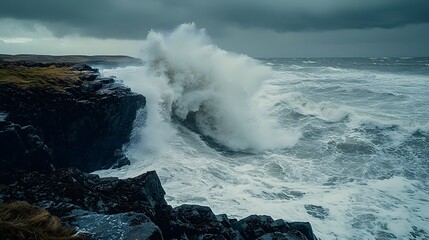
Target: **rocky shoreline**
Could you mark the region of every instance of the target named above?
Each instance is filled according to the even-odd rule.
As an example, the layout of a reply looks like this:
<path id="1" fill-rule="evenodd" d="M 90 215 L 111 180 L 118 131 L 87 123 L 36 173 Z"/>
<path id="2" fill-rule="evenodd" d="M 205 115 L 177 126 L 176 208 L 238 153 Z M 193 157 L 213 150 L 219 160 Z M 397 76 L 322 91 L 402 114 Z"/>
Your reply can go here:
<path id="1" fill-rule="evenodd" d="M 88 234 L 87 239 L 270 239 L 302 239 L 315 240 L 316 238 L 309 223 L 274 220 L 270 217 L 253 215 L 240 220 L 228 218 L 225 214 L 215 215 L 209 207 L 194 205 L 184 205 L 173 208 L 164 199 L 165 192 L 156 173 L 152 171 L 130 179 L 102 178 L 89 172 L 100 169 L 122 166 L 129 163 L 122 151 L 122 146 L 129 141 L 137 110 L 145 107 L 145 97 L 136 94 L 112 78 L 101 78 L 97 70 L 85 64 L 0 61 L 0 202 L 26 201 L 48 210 L 52 214 L 58 216 L 65 224 Z"/>
<path id="2" fill-rule="evenodd" d="M 90 239 L 311 239 L 315 239 L 310 223 L 296 222 L 287 223 L 283 220 L 274 220 L 270 217 L 253 215 L 240 220 L 228 218 L 225 214 L 215 215 L 209 207 L 194 205 L 182 205 L 174 208 L 167 204 L 164 198 L 165 193 L 154 170 L 131 179 L 101 178 L 96 175 L 84 173 L 74 168 L 56 170 L 49 173 L 29 172 L 24 171 L 14 175 L 17 181 L 11 184 L 0 186 L 0 201 L 6 202 L 23 200 L 46 209 L 51 213 L 59 217 L 66 223 L 82 231 L 90 233 Z"/>

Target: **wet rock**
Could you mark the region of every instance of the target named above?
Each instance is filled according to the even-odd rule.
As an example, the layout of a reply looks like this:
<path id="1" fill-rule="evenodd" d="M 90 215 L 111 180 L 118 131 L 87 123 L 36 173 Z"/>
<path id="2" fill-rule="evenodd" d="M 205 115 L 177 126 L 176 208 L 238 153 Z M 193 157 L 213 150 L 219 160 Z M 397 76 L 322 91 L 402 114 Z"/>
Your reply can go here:
<path id="1" fill-rule="evenodd" d="M 304 205 L 305 208 L 308 214 L 316 218 L 323 219 L 325 219 L 328 215 L 329 217 L 329 209 L 323 208 L 322 206 L 312 205 Z"/>
<path id="2" fill-rule="evenodd" d="M 397 239 L 397 237 L 392 233 L 384 231 L 378 231 L 376 235 L 376 239 L 379 240 L 386 240 Z"/>
<path id="3" fill-rule="evenodd" d="M 123 145 L 128 143 L 137 111 L 145 106 L 145 98 L 141 95 L 132 93 L 130 89 L 118 83 L 112 78 L 100 78 L 98 71 L 86 65 L 76 65 L 68 63 L 54 63 L 0 62 L 0 67 L 12 73 L 23 72 L 23 74 L 16 76 L 24 78 L 18 81 L 13 79 L 0 82 L 0 112 L 8 112 L 6 120 L 22 126 L 30 125 L 39 132 L 38 137 L 52 151 L 53 163 L 56 168 L 67 167 L 76 167 L 83 171 L 89 172 L 112 167 L 119 161 L 118 165 L 126 164 L 126 160 L 117 152 L 122 150 Z M 25 70 L 32 74 L 42 72 L 36 77 L 26 79 Z M 15 138 L 14 146 L 19 148 L 19 144 Z M 58 74 L 47 75 L 56 70 Z M 6 149 L 4 146 L 0 146 L 0 150 Z M 19 154 L 20 151 L 16 149 L 15 154 Z"/>
<path id="4" fill-rule="evenodd" d="M 295 233 L 299 233 L 304 235 L 308 240 L 317 240 L 317 238 L 314 234 L 310 223 L 306 222 L 290 222 L 289 225 L 294 232 L 295 230 Z"/>
<path id="5" fill-rule="evenodd" d="M 77 64 L 73 66 L 73 70 L 76 71 L 85 71 L 95 73 L 99 73 L 98 69 L 94 69 L 88 65 L 86 64 Z"/>
<path id="6" fill-rule="evenodd" d="M 9 122 L 2 122 L 0 128 L 0 143 L 2 147 L 2 151 L 0 151 L 0 159 L 6 160 L 10 162 L 13 162 L 24 159 L 27 151 L 21 138 L 19 133 L 21 128 L 19 125 L 16 125 Z"/>
<path id="7" fill-rule="evenodd" d="M 220 215 L 216 215 L 216 217 L 217 221 L 218 221 L 224 226 L 228 228 L 229 228 L 233 227 L 231 225 L 232 223 L 238 221 L 235 219 L 229 219 L 227 215 L 225 214 L 218 214 Z"/>
<path id="8" fill-rule="evenodd" d="M 273 233 L 267 233 L 256 239 L 259 240 L 304 240 L 308 238 L 304 238 L 306 237 L 302 235 L 294 236 L 293 237 L 286 233 L 275 232 Z"/>
<path id="9" fill-rule="evenodd" d="M 12 172 L 17 169 L 33 170 L 45 172 L 53 170 L 53 161 L 52 150 L 44 143 L 39 134 L 40 134 L 34 127 L 28 126 L 20 127 L 22 126 L 10 122 L 0 121 L 0 144 L 1 148 L 0 155 L 0 183 L 5 182 L 5 183 L 13 181 Z"/>
<path id="10" fill-rule="evenodd" d="M 230 227 L 227 227 L 221 223 L 209 207 L 196 205 L 182 205 L 175 208 L 178 218 L 182 222 L 185 229 L 186 236 L 191 240 L 194 239 L 239 239 L 239 235 L 237 231 L 236 231 Z"/>
<path id="11" fill-rule="evenodd" d="M 97 81 L 101 82 L 103 84 L 111 84 L 115 82 L 115 79 L 113 78 L 98 78 Z"/>
<path id="12" fill-rule="evenodd" d="M 238 221 L 232 224 L 232 228 L 238 231 L 244 239 L 291 239 L 316 240 L 309 223 L 303 223 L 297 222 L 287 223 L 283 220 L 273 220 L 270 216 L 258 215 L 253 215 Z M 279 238 L 284 237 L 286 238 Z"/>
<path id="13" fill-rule="evenodd" d="M 164 198 L 165 192 L 156 173 L 152 171 L 130 179 L 106 178 L 101 178 L 97 175 L 84 173 L 76 169 L 59 169 L 48 173 L 30 172 L 21 171 L 13 174 L 16 182 L 8 184 L 0 184 L 0 203 L 21 200 L 34 204 L 46 209 L 51 213 L 61 218 L 64 223 L 89 232 L 96 239 L 163 239 L 187 239 L 191 240 L 216 239 L 302 239 L 315 240 L 310 223 L 287 223 L 282 220 L 274 220 L 270 217 L 253 215 L 238 221 L 234 219 L 230 219 L 224 214 L 216 216 L 209 207 L 194 205 L 184 205 L 174 208 L 168 205 Z"/>
<path id="14" fill-rule="evenodd" d="M 162 239 L 161 231 L 157 225 L 166 226 L 170 229 L 175 229 L 169 221 L 162 225 L 162 220 L 173 216 L 165 216 L 172 208 L 168 206 L 164 198 L 165 193 L 155 172 L 148 172 L 137 177 L 123 180 L 116 178 L 101 178 L 97 175 L 84 173 L 76 169 L 59 169 L 50 173 L 28 172 L 21 172 L 15 173 L 16 182 L 8 185 L 0 184 L 1 202 L 24 200 L 44 208 L 70 225 L 85 229 L 97 235 L 96 239 L 108 239 L 101 233 L 112 227 L 112 235 L 116 230 L 118 234 L 123 231 L 126 237 L 109 239 Z M 114 228 L 111 221 L 114 221 L 120 225 Z M 145 237 L 139 238 L 132 238 L 138 235 Z"/>
<path id="15" fill-rule="evenodd" d="M 24 200 L 34 204 L 43 203 L 44 207 L 61 217 L 66 213 L 60 211 L 54 206 L 59 206 L 59 209 L 63 209 L 65 204 L 72 204 L 82 209 L 99 213 L 113 214 L 133 211 L 142 213 L 154 220 L 158 205 L 167 205 L 164 199 L 165 193 L 155 172 L 149 172 L 134 178 L 122 180 L 115 178 L 100 178 L 96 175 L 88 174 L 82 172 L 76 169 L 60 169 L 48 174 L 44 174 L 37 172 L 26 173 L 21 176 L 15 176 L 19 180 L 12 185 L 0 187 L 4 201 L 9 201 Z M 50 208 L 45 205 L 50 201 Z"/>
<path id="16" fill-rule="evenodd" d="M 161 231 L 149 218 L 142 214 L 132 212 L 108 215 L 84 211 L 74 211 L 72 214 L 75 219 L 71 224 L 81 231 L 88 233 L 94 239 L 102 240 L 119 239 L 127 240 L 144 239 L 156 240 L 163 239 Z"/>
<path id="17" fill-rule="evenodd" d="M 337 149 L 345 153 L 350 154 L 372 154 L 376 151 L 375 150 L 372 146 L 367 143 L 360 141 L 352 141 L 350 140 L 348 141 L 336 144 Z"/>
<path id="18" fill-rule="evenodd" d="M 121 152 L 117 154 L 121 155 L 116 157 L 118 157 L 118 159 L 111 168 L 115 169 L 120 168 L 124 166 L 129 165 L 131 164 L 130 160 Z"/>

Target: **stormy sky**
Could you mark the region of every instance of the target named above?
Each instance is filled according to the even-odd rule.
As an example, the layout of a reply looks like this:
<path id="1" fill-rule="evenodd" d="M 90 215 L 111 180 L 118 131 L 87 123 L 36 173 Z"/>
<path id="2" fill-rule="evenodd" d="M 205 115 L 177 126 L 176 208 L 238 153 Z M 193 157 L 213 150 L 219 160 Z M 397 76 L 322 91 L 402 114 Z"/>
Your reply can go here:
<path id="1" fill-rule="evenodd" d="M 77 54 L 123 54 L 137 56 L 140 42 L 145 38 L 149 30 L 170 31 L 181 23 L 194 22 L 200 28 L 205 28 L 215 44 L 227 50 L 247 54 L 253 57 L 361 57 L 384 56 L 429 56 L 429 0 L 423 0 L 244 0 L 76 0 L 72 1 L 46 0 L 2 0 L 0 4 L 0 53 Z"/>

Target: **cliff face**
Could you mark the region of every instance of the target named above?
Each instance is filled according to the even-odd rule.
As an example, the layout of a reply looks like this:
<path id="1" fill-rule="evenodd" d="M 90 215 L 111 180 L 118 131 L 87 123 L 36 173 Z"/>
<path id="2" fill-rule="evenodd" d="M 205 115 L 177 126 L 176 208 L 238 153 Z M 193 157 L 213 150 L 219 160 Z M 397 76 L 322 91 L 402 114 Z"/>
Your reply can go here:
<path id="1" fill-rule="evenodd" d="M 23 143 L 23 138 L 38 138 L 41 143 L 51 150 L 52 164 L 55 168 L 64 167 L 76 167 L 86 172 L 111 167 L 118 162 L 127 163 L 121 151 L 124 144 L 128 142 L 137 110 L 145 106 L 145 98 L 141 95 L 133 93 L 126 87 L 118 83 L 113 78 L 100 78 L 97 70 L 86 65 L 60 64 L 46 64 L 22 62 L 0 62 L 0 112 L 7 116 L 3 120 L 20 126 L 15 126 L 16 129 L 31 125 L 35 132 L 17 134 Z M 8 142 L 7 136 L 0 134 L 0 141 Z M 5 158 L 0 152 L 0 159 Z M 3 123 L 3 131 L 7 124 Z"/>

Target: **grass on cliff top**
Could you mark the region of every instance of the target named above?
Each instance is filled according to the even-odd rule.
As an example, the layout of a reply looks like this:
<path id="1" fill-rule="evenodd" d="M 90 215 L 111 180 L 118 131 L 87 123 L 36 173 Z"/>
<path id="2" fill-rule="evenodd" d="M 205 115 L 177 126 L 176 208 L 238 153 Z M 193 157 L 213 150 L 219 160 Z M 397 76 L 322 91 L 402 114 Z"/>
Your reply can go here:
<path id="1" fill-rule="evenodd" d="M 137 65 L 142 63 L 140 59 L 127 56 L 115 55 L 97 55 L 93 56 L 79 55 L 73 55 L 57 56 L 45 55 L 23 54 L 14 55 L 0 54 L 0 59 L 7 61 L 24 61 L 46 63 L 50 63 L 54 62 L 59 63 L 85 63 L 91 65 L 93 64 L 98 65 Z"/>
<path id="2" fill-rule="evenodd" d="M 54 90 L 64 92 L 64 87 L 72 86 L 79 82 L 81 77 L 83 73 L 71 70 L 71 67 L 57 67 L 53 65 L 48 67 L 27 67 L 21 66 L 13 67 L 0 67 L 0 83 L 8 83 L 23 89 L 35 88 L 39 88 L 49 90 Z"/>

